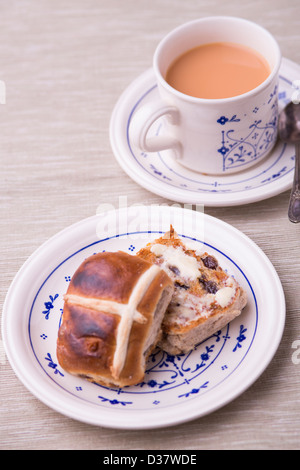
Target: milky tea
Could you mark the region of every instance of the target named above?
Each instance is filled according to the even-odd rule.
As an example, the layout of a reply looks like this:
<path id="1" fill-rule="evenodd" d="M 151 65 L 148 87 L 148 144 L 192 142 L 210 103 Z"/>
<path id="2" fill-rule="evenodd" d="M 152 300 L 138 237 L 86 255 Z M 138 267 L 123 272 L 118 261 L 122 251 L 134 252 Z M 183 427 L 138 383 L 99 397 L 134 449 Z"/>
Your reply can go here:
<path id="1" fill-rule="evenodd" d="M 227 42 L 216 42 L 214 43 L 204 44 L 189 50 L 178 57 L 168 68 L 165 79 L 175 89 L 187 95 L 199 98 L 210 99 L 220 99 L 227 98 L 243 94 L 255 88 L 263 82 L 269 76 L 271 71 L 268 63 L 265 58 L 252 48 L 239 44 Z"/>

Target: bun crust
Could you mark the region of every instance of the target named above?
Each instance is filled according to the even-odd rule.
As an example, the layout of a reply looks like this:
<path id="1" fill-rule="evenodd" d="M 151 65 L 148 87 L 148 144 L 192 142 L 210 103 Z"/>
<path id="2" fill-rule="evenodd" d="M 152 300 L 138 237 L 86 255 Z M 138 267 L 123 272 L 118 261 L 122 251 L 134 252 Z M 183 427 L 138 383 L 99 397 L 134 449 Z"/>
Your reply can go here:
<path id="1" fill-rule="evenodd" d="M 111 253 L 103 252 L 92 256 L 86 259 L 77 270 L 71 280 L 65 299 L 62 324 L 59 330 L 57 342 L 57 359 L 62 368 L 68 372 L 107 386 L 121 386 L 138 384 L 144 377 L 146 359 L 156 345 L 161 336 L 161 325 L 164 313 L 170 301 L 174 289 L 172 281 L 164 271 L 142 259 L 122 252 Z"/>

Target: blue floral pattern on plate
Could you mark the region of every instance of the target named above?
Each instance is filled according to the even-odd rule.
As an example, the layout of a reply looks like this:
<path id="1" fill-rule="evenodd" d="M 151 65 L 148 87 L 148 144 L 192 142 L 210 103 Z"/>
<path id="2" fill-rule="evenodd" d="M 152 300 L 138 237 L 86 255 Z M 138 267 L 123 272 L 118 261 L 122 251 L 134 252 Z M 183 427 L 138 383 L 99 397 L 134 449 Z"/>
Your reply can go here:
<path id="1" fill-rule="evenodd" d="M 83 379 L 72 376 L 60 368 L 56 356 L 56 342 L 57 332 L 60 325 L 63 306 L 63 296 L 67 288 L 66 282 L 81 262 L 89 255 L 106 250 L 108 243 L 116 243 L 118 248 L 131 254 L 139 248 L 139 240 L 130 240 L 130 232 L 91 243 L 69 256 L 54 269 L 44 281 L 35 296 L 30 313 L 28 329 L 33 352 L 41 368 L 48 377 L 68 393 L 82 400 L 103 407 L 144 409 L 164 408 L 185 400 L 191 400 L 201 394 L 208 393 L 212 388 L 217 387 L 241 364 L 248 353 L 255 336 L 258 315 L 257 306 L 254 323 L 252 318 L 247 324 L 247 315 L 237 319 L 200 344 L 188 354 L 171 356 L 157 348 L 148 359 L 146 374 L 143 381 L 135 386 L 119 388 L 111 388 L 89 382 Z M 234 261 L 215 247 L 204 243 L 206 249 L 218 256 L 221 264 L 226 264 L 229 272 L 242 278 L 252 294 L 255 305 L 255 295 L 247 277 Z M 157 232 L 148 231 L 146 236 L 150 239 L 156 236 Z M 169 391 L 172 391 L 172 400 L 170 401 Z"/>
<path id="2" fill-rule="evenodd" d="M 171 206 L 141 206 L 100 213 L 67 228 L 52 238 L 32 255 L 18 273 L 6 297 L 3 312 L 3 338 L 7 356 L 18 377 L 37 398 L 55 410 L 72 418 L 96 425 L 127 429 L 144 429 L 176 424 L 210 413 L 234 399 L 253 383 L 267 366 L 277 350 L 284 329 L 285 315 L 284 293 L 277 273 L 263 252 L 244 235 L 233 227 L 206 214 Z M 248 302 L 243 312 L 226 327 L 198 345 L 189 354 L 172 356 L 158 349 L 152 352 L 147 363 L 147 370 L 142 382 L 133 387 L 111 388 L 98 385 L 68 373 L 60 367 L 56 354 L 56 342 L 63 311 L 63 298 L 73 274 L 84 260 L 95 253 L 122 250 L 132 255 L 148 242 L 168 230 L 171 222 L 180 235 L 201 251 L 207 251 L 218 258 L 221 266 L 236 279 L 247 292 Z M 273 292 L 266 300 L 265 292 Z"/>

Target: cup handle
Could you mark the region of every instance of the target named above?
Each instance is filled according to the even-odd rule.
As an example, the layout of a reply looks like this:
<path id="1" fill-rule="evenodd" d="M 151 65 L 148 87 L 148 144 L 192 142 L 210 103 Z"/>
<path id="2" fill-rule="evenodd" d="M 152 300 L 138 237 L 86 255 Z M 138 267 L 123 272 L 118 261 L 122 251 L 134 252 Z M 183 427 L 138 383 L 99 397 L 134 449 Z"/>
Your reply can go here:
<path id="1" fill-rule="evenodd" d="M 163 105 L 161 101 L 155 101 L 155 102 L 144 105 L 136 111 L 132 117 L 130 125 L 130 137 L 135 145 L 143 151 L 148 152 L 157 152 L 168 149 L 173 149 L 176 153 L 176 157 L 180 158 L 182 151 L 181 152 L 182 147 L 181 143 L 171 135 L 160 135 L 153 137 L 148 137 L 149 130 L 156 121 L 163 116 L 166 116 L 171 124 L 176 125 L 179 123 L 179 112 L 177 108 L 171 106 Z"/>

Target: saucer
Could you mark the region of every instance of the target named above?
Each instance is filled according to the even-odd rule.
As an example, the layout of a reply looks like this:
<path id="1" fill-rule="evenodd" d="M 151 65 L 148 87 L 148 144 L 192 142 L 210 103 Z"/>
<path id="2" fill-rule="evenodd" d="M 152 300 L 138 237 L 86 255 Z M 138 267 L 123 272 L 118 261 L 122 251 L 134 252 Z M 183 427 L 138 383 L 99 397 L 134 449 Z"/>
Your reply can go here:
<path id="1" fill-rule="evenodd" d="M 114 108 L 110 123 L 110 140 L 115 157 L 122 168 L 136 183 L 155 194 L 180 203 L 201 204 L 209 206 L 232 206 L 255 202 L 272 197 L 291 188 L 293 178 L 295 155 L 294 146 L 278 141 L 269 156 L 255 166 L 235 174 L 222 176 L 207 175 L 195 172 L 184 167 L 174 160 L 172 150 L 150 153 L 146 153 L 135 147 L 130 138 L 129 128 L 132 117 L 139 107 L 157 98 L 158 92 L 154 72 L 151 67 L 130 84 L 120 97 Z M 293 80 L 299 78 L 300 66 L 288 59 L 283 58 L 280 70 L 278 95 L 279 111 L 290 101 L 292 95 L 295 90 L 292 86 Z M 161 123 L 159 119 L 152 127 L 152 138 L 159 133 Z"/>

